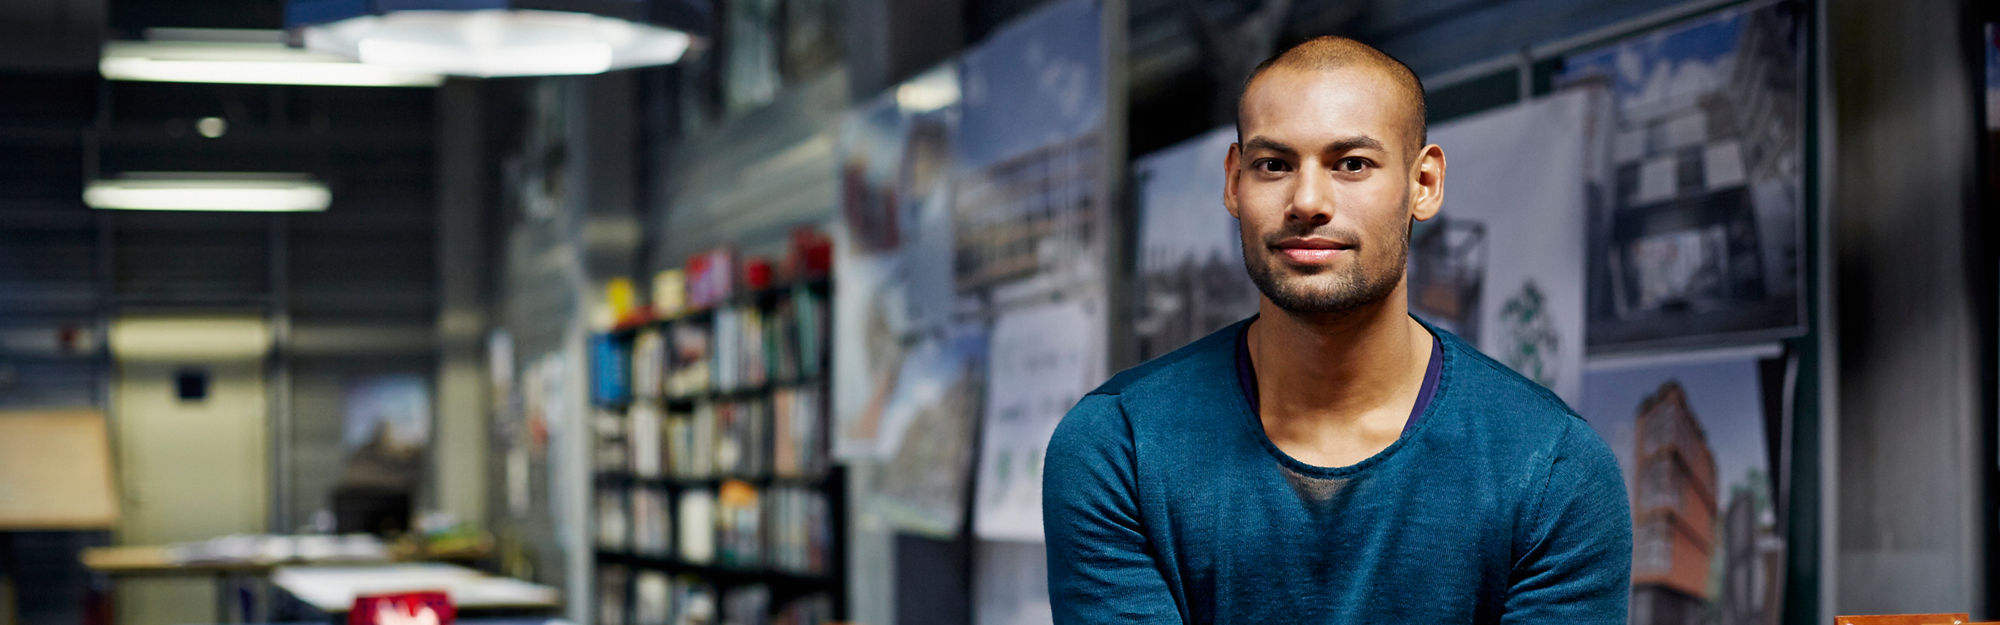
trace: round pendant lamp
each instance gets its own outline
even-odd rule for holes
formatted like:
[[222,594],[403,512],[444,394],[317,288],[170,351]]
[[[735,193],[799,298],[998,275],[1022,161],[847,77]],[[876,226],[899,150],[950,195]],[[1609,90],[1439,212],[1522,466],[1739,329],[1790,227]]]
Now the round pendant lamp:
[[708,33],[713,9],[702,0],[295,0],[286,4],[286,27],[293,37],[311,51],[353,58],[370,65],[469,77],[576,75],[677,62]]

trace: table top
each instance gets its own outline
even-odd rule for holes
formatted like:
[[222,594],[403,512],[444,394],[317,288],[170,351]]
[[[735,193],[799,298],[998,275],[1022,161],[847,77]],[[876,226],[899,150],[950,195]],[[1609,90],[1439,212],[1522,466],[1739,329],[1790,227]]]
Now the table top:
[[279,564],[269,561],[227,561],[181,562],[172,557],[170,548],[162,545],[145,546],[86,547],[81,556],[83,564],[89,569],[103,573],[124,575],[268,572]]
[[[482,618],[460,618],[455,621],[458,625],[573,625],[567,619],[542,617],[534,618]],[[242,623],[233,625],[327,625],[326,621],[315,621],[252,623]]]
[[138,545],[85,548],[80,556],[84,566],[99,573],[121,576],[217,574],[263,574],[286,565],[361,565],[419,561],[471,561],[486,556],[488,549],[477,549],[444,553],[411,553],[393,552],[381,557],[308,557],[218,559],[210,560],[188,560],[177,558],[174,547],[169,545]]
[[404,563],[372,566],[284,566],[275,570],[270,578],[274,584],[305,603],[330,614],[347,612],[357,595],[428,590],[443,590],[459,610],[480,610],[513,609],[536,610],[561,608],[560,592],[554,587],[490,575],[461,566],[439,563]]

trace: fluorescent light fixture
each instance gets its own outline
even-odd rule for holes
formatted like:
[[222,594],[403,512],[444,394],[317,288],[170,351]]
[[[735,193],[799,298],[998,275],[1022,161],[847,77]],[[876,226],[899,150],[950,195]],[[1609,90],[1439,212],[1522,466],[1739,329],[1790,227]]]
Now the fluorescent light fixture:
[[344,57],[289,48],[279,41],[280,31],[250,31],[264,36],[218,35],[212,40],[198,40],[185,37],[196,36],[177,31],[169,35],[174,39],[139,41],[113,41],[105,43],[99,72],[108,80],[201,83],[310,85],[380,87],[435,87],[443,82],[443,75],[404,68],[373,66]]
[[83,194],[84,203],[96,209],[178,211],[292,212],[324,211],[330,203],[331,195],[326,186],[302,174],[149,172],[127,174],[113,179],[94,181],[88,184]]
[[409,41],[369,38],[358,42],[359,56],[364,63],[388,67],[449,67],[453,73],[466,73],[483,76],[494,76],[501,71],[516,72],[522,75],[574,75],[603,73],[611,68],[613,52],[610,46],[602,43],[574,43],[506,46],[470,54],[449,45]]
[[679,30],[587,13],[537,10],[484,9],[480,10],[401,10],[378,15],[363,15],[301,28],[306,49],[360,60],[370,66],[480,77],[595,74],[614,69],[675,63],[689,49],[693,38]]

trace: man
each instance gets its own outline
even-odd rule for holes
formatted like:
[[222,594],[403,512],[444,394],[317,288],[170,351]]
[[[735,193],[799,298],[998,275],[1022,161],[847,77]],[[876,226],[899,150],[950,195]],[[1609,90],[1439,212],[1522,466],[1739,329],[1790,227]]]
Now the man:
[[1446,159],[1440,146],[1425,144],[1423,88],[1409,68],[1369,46],[1330,36],[1306,42],[1262,64],[1246,84],[1238,110],[1238,141],[1227,154],[1224,205],[1240,224],[1245,265],[1262,294],[1258,315],[1121,374],[1081,399],[1060,424],[1047,451],[1044,503],[1051,599],[1056,623],[1625,623],[1631,552],[1630,511],[1617,461],[1602,440],[1554,395],[1407,313],[1404,272],[1411,225],[1440,211]]

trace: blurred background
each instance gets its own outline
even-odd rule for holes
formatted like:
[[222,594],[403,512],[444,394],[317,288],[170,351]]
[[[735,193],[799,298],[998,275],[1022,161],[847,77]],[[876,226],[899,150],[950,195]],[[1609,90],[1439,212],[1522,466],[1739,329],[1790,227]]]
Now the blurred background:
[[1951,612],[1996,619],[1996,469],[2000,469],[2000,260],[1991,249],[2000,95],[1995,6],[1964,0],[1888,3],[1853,0],[208,0],[14,0],[0,7],[0,624],[180,624],[338,620],[358,593],[449,587],[464,619],[526,618],[612,625],[815,623],[1016,625],[1049,621],[1039,506],[1043,447],[1064,410],[1103,379],[1255,312],[1257,301],[1219,195],[1240,83],[1266,56],[1312,36],[1339,33],[1379,47],[1411,65],[1428,89],[1430,135],[1450,159],[1443,216],[1412,232],[1410,308],[1567,400],[1618,453],[1635,511],[1632,623],[1823,623],[1837,613]]

